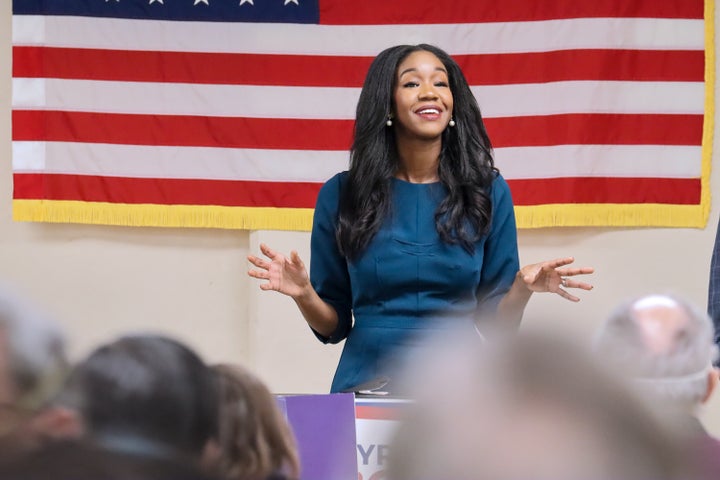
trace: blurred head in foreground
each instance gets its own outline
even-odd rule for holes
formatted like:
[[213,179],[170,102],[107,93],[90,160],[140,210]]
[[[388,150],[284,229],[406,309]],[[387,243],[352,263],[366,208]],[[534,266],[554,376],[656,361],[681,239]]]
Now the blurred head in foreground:
[[595,352],[618,371],[629,377],[640,392],[655,401],[688,413],[694,413],[698,407],[708,400],[718,382],[718,373],[713,365],[717,355],[717,348],[714,342],[714,327],[707,314],[681,299],[666,295],[650,295],[625,303],[615,310],[598,331],[595,340]]
[[77,409],[82,417],[87,437],[102,447],[115,451],[154,457],[171,458],[175,457],[199,460],[208,442],[217,437],[218,427],[218,392],[216,380],[212,372],[190,348],[174,340],[162,336],[138,335],[124,337],[98,348],[74,369],[61,398],[62,402]]
[[43,315],[5,290],[0,288],[0,452],[4,456],[16,451],[35,446],[48,437],[64,436],[69,412],[51,405],[51,401],[62,385],[68,368],[65,352],[63,335],[58,327]]
[[234,365],[217,365],[212,368],[219,378],[220,392],[220,421],[218,470],[222,477],[229,480],[261,480],[271,478],[286,478],[294,480],[299,478],[299,461],[294,437],[288,424],[277,406],[275,399],[261,380],[243,367]]
[[679,478],[684,470],[684,460],[672,436],[639,398],[635,397],[621,382],[596,365],[590,358],[572,344],[536,335],[521,335],[482,346],[474,345],[437,355],[424,365],[424,381],[418,387],[417,403],[399,430],[391,454],[389,477],[393,480],[578,480],[659,480]]
[[710,397],[718,382],[718,371],[712,366],[718,353],[714,340],[714,327],[707,314],[691,304],[673,296],[663,295],[650,295],[630,301],[618,307],[600,328],[595,339],[595,350],[598,357],[606,364],[627,377],[634,389],[661,410],[668,421],[672,421],[675,430],[686,437],[685,446],[696,468],[704,478],[720,479],[720,441],[710,436],[696,417],[700,408]]

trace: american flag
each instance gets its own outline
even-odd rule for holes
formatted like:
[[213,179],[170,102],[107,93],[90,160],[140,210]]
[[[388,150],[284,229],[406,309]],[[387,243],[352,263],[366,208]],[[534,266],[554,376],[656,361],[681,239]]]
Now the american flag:
[[448,51],[459,62],[480,104],[495,151],[497,165],[511,186],[519,226],[618,225],[705,226],[710,204],[709,179],[713,110],[713,0],[682,0],[292,0],[13,0],[13,125],[14,219],[30,221],[265,229],[309,229],[316,195],[323,181],[347,167],[356,103],[367,67],[378,52],[395,44],[431,43]]

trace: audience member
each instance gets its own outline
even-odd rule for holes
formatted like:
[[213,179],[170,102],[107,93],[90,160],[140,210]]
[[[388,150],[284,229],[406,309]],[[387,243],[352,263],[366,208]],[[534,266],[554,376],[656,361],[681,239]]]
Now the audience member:
[[74,369],[59,402],[79,410],[86,433],[86,437],[100,446],[116,452],[159,458],[187,458],[199,462],[210,441],[217,438],[219,401],[217,382],[213,373],[193,351],[179,342],[160,336],[141,335],[124,337],[98,348]]
[[76,434],[76,423],[72,412],[51,405],[50,401],[59,390],[66,376],[68,365],[65,354],[64,339],[59,328],[42,314],[7,291],[0,288],[0,455],[5,457],[38,445],[48,438]]
[[228,480],[250,480],[279,479],[297,480],[299,476],[299,461],[293,433],[279,409],[273,396],[261,380],[243,367],[229,365],[218,365],[213,368],[219,379],[220,391],[220,424],[218,469],[222,477]]
[[666,415],[679,421],[678,427],[692,438],[698,438],[691,447],[697,454],[702,469],[707,471],[710,478],[720,478],[720,443],[706,433],[696,416],[699,409],[710,397],[718,382],[718,371],[712,366],[717,356],[717,347],[714,342],[714,330],[712,322],[706,313],[679,298],[666,295],[650,295],[628,302],[617,309],[603,325],[596,336],[595,347],[598,354],[625,375],[629,376],[639,391],[661,407]]
[[27,455],[14,457],[10,461],[0,464],[0,477],[4,480],[175,480],[215,480],[200,471],[196,465],[183,459],[173,458],[162,458],[152,454],[146,455],[113,450],[86,440],[64,441],[49,443]]
[[202,456],[217,437],[219,396],[215,375],[192,350],[180,343],[166,337],[145,335],[124,337],[96,349],[89,357],[74,368],[56,402],[78,412],[83,432],[83,438],[50,443],[26,455],[16,456],[0,466],[0,478],[14,480],[26,479],[95,480],[202,480],[208,478],[201,471]]
[[476,343],[455,351],[432,356],[419,364],[424,380],[417,387],[417,402],[400,428],[392,447],[388,475],[393,480],[435,480],[444,478],[456,480],[654,480],[687,479],[683,455],[672,434],[621,381],[597,365],[589,356],[572,344],[542,336],[521,334],[514,338],[498,339],[481,347]]

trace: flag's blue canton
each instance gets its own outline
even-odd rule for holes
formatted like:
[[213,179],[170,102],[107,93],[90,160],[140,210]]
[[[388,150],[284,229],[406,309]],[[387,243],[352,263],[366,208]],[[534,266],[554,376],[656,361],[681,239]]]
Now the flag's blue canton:
[[187,0],[153,0],[152,5],[149,0],[13,0],[13,13],[17,15],[23,14],[32,15],[62,15],[161,20],[247,22],[288,23],[319,23],[319,0],[298,0],[297,4],[283,0],[252,0],[252,4],[247,1],[240,6],[240,0],[208,0],[208,4]]

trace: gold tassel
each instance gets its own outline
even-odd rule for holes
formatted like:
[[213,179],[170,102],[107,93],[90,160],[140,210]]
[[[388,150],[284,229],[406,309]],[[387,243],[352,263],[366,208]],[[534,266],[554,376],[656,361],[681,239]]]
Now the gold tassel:
[[13,200],[13,219],[17,221],[96,224],[109,225],[212,228],[254,230],[280,230],[309,231],[312,227],[313,209],[207,206],[139,204],[120,204],[92,202],[41,200]]

